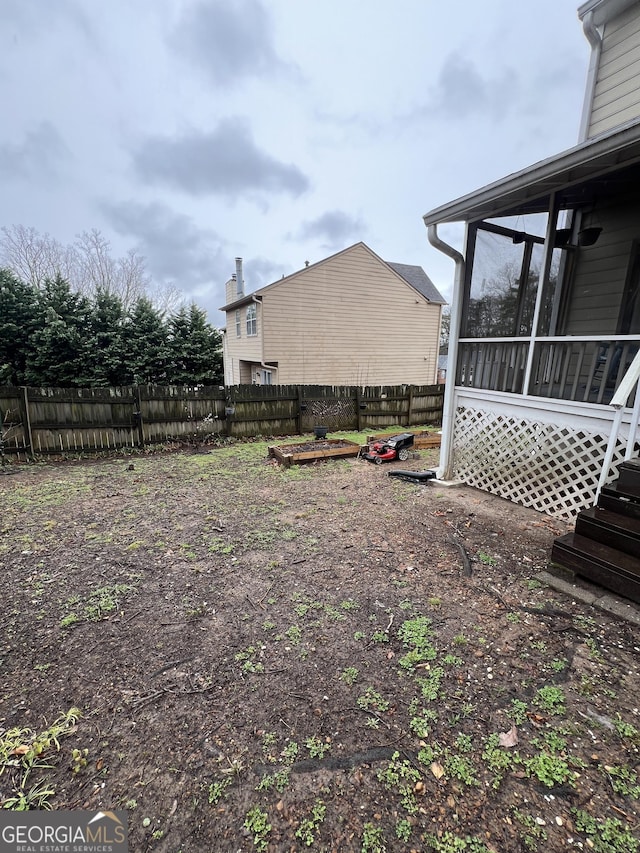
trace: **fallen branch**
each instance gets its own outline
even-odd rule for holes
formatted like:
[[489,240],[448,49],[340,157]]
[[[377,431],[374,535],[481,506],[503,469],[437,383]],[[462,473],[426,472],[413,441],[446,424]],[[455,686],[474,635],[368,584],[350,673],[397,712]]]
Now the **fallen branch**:
[[460,552],[462,560],[462,572],[465,577],[472,577],[472,571],[471,562],[466,550],[462,544],[453,538],[447,537],[446,541],[450,544],[457,548]]

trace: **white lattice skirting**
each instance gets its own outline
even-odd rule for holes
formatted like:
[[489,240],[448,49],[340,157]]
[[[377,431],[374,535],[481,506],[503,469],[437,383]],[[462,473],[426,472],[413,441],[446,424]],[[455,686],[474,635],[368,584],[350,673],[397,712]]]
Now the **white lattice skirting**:
[[[457,407],[454,436],[454,476],[470,485],[554,516],[571,520],[580,509],[593,503],[608,439],[608,435],[595,433],[573,427],[520,418],[513,414],[500,413],[466,407]],[[616,477],[616,470],[624,455],[624,445],[619,441],[613,461],[611,480]]]

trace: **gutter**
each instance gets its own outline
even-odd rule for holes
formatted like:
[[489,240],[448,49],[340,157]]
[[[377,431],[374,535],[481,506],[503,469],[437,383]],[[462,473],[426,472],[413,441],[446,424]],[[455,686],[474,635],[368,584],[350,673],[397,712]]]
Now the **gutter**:
[[438,223],[428,224],[427,224],[428,239],[431,245],[452,259],[455,264],[454,286],[451,307],[451,313],[447,373],[443,406],[441,451],[440,449],[440,463],[437,473],[438,479],[451,480],[453,476],[453,435],[455,416],[455,379],[457,366],[459,333],[465,272],[465,260],[462,254],[441,239],[437,232]]
[[593,10],[586,12],[582,22],[584,33],[591,46],[591,53],[587,77],[579,134],[579,142],[587,140],[596,85],[603,38],[595,23]]

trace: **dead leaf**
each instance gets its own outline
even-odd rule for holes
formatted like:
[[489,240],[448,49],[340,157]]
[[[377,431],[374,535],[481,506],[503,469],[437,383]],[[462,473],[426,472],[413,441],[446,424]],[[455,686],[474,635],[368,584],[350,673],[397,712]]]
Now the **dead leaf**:
[[515,746],[518,742],[518,738],[516,726],[512,725],[511,729],[507,732],[501,732],[499,735],[499,745],[502,747],[507,748]]
[[17,756],[24,755],[29,752],[30,747],[27,745],[21,745],[12,750],[12,754]]
[[104,759],[101,757],[97,759],[96,764],[96,770],[99,771],[103,769],[104,763]]
[[437,780],[443,777],[445,772],[443,766],[437,762],[433,762],[430,767],[431,771]]

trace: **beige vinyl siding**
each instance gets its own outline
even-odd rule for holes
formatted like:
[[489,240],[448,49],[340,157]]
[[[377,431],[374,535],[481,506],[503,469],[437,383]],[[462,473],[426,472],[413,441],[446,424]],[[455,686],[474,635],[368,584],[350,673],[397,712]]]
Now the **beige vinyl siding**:
[[606,24],[603,40],[589,126],[588,136],[592,137],[636,118],[640,117],[640,87],[638,87],[638,76],[640,72],[640,7],[636,3],[612,21]]
[[278,383],[369,385],[409,383],[435,383],[437,376],[437,365],[440,306],[430,304],[365,246],[360,244],[263,290],[264,360],[278,362]]
[[235,279],[229,279],[225,285],[225,304],[231,303],[239,298],[237,294],[237,283]]
[[597,209],[583,223],[585,227],[592,224],[602,227],[602,232],[595,246],[580,248],[573,284],[566,333],[578,335],[595,334],[611,335],[616,333],[617,324],[633,241],[640,238],[640,219],[637,202],[629,200],[625,204]]
[[235,310],[228,311],[226,315],[227,331],[226,335],[227,343],[227,357],[231,363],[233,384],[243,383],[252,380],[245,378],[249,375],[246,370],[240,371],[240,362],[255,362],[259,364],[262,360],[262,319],[261,310],[262,306],[257,304],[257,336],[247,336],[246,317],[247,305],[240,307],[241,337],[236,337],[236,331],[235,318],[236,314]]

